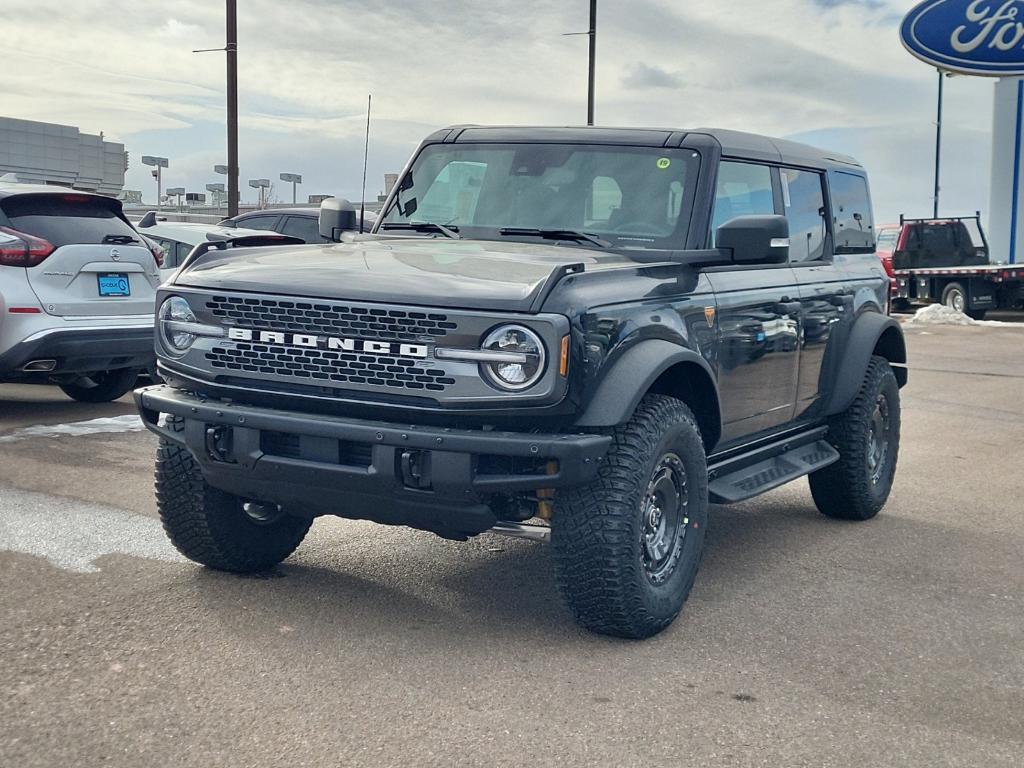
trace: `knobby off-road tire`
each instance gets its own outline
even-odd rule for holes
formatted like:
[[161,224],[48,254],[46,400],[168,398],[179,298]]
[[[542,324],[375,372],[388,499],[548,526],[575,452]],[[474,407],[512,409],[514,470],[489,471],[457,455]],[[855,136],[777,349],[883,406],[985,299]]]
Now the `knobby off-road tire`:
[[[310,528],[313,520],[281,514],[260,521],[245,511],[243,499],[207,485],[197,464],[187,450],[161,437],[156,462],[155,480],[158,511],[165,531],[178,551],[191,560],[214,569],[239,573],[260,572],[279,564],[294,552]],[[183,423],[178,420],[170,420],[167,426],[176,431],[183,431]]]
[[809,475],[812,496],[819,511],[832,518],[862,521],[875,517],[887,501],[893,484],[898,458],[900,435],[900,392],[895,376],[887,360],[873,355],[857,398],[846,411],[830,420],[828,439],[840,454],[840,461]]
[[[566,601],[581,626],[598,633],[636,639],[650,637],[667,627],[678,615],[692,587],[701,560],[708,517],[708,485],[706,457],[699,427],[691,412],[681,401],[660,395],[646,396],[629,422],[612,432],[614,441],[597,479],[587,486],[558,494],[551,528],[559,585]],[[666,524],[664,528],[653,524],[655,517]],[[672,526],[673,496],[677,501]],[[659,510],[653,517],[652,500]]]
[[75,384],[61,384],[60,387],[65,394],[77,401],[87,403],[100,403],[111,402],[120,398],[129,392],[134,386],[139,373],[137,369],[118,369],[96,373],[90,376],[97,386],[87,387]]

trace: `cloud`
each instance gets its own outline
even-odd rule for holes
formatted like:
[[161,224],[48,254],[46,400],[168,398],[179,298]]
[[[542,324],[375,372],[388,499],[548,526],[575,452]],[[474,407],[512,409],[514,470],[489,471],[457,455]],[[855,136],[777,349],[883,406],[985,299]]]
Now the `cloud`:
[[[400,168],[419,140],[439,126],[458,123],[580,124],[586,117],[587,40],[560,34],[586,29],[587,4],[523,0],[382,0],[369,4],[352,0],[249,0],[240,6],[239,31],[242,176],[275,177],[281,170],[304,174],[303,192],[359,194],[366,95],[375,94],[370,179]],[[785,136],[802,135],[833,149],[861,157],[871,174],[880,219],[926,210],[931,187],[935,93],[934,71],[911,58],[898,42],[897,27],[908,1],[748,0],[709,4],[635,0],[602,4],[598,28],[597,119],[600,124],[671,126],[711,125]],[[68,123],[125,142],[133,160],[128,184],[152,197],[155,185],[136,161],[141,153],[169,156],[171,184],[200,190],[213,179],[211,165],[225,161],[223,53],[191,54],[192,49],[223,47],[223,4],[178,0],[172,5],[112,0],[5,0],[5,56],[0,76],[4,115]],[[991,83],[959,77],[947,83],[945,197],[967,212],[984,205],[987,191]],[[46,53],[17,43],[38,38],[45,31]]]
[[623,79],[623,86],[630,89],[637,89],[660,88],[673,89],[681,87],[683,83],[682,78],[677,74],[670,73],[658,67],[645,65],[641,63],[634,66],[631,70]]

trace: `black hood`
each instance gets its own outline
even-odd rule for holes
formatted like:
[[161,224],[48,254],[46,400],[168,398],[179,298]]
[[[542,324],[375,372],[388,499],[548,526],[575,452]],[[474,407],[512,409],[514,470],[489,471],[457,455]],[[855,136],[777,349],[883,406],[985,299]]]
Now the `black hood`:
[[569,265],[582,264],[587,272],[635,263],[621,255],[569,246],[557,246],[517,242],[465,241],[432,238],[398,239],[390,238],[321,245],[251,248],[209,252],[174,280],[177,285],[208,289],[355,301],[413,304],[436,307],[536,312],[548,286]]

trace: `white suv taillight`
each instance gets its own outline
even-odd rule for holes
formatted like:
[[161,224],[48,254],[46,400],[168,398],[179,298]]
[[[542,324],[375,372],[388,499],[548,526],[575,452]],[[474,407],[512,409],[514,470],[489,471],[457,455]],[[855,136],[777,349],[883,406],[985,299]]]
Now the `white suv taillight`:
[[41,263],[54,252],[55,248],[53,244],[44,239],[6,227],[0,227],[0,265],[20,267],[34,267]]

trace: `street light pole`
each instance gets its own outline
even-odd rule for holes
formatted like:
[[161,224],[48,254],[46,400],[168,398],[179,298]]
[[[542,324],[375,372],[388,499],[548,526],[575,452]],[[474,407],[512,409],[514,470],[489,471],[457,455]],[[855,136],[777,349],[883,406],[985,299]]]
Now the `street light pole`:
[[590,0],[589,54],[588,87],[588,126],[593,126],[595,118],[595,88],[596,48],[597,0]]
[[933,206],[933,218],[939,218],[940,183],[941,165],[941,153],[944,87],[945,74],[942,70],[938,70],[938,96],[936,130],[936,143],[934,189]]
[[227,218],[239,215],[239,27],[238,0],[227,0],[227,43],[225,47],[227,54]]

